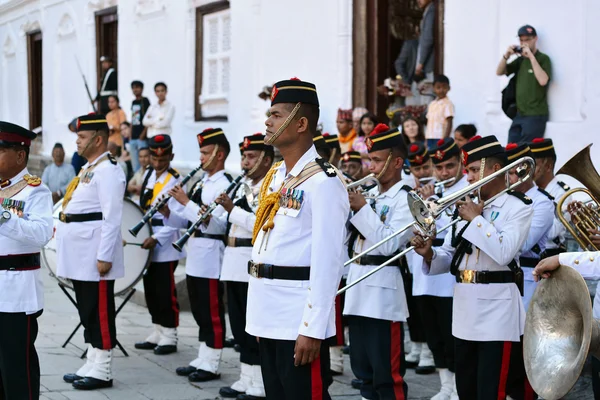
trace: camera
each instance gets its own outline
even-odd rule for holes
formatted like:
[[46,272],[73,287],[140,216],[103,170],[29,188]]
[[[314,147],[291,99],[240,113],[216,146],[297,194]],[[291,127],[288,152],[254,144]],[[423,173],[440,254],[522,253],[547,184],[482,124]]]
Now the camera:
[[522,54],[523,49],[521,48],[523,47],[517,46],[514,47],[514,52],[518,54]]

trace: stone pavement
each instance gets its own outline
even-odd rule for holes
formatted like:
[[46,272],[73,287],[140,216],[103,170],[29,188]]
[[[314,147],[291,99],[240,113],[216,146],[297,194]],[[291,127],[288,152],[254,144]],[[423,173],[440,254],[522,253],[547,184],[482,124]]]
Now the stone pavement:
[[[113,388],[92,392],[77,391],[62,380],[62,374],[75,371],[83,364],[79,357],[85,347],[81,330],[76,334],[71,343],[63,349],[62,344],[78,322],[76,310],[58,287],[55,281],[43,271],[46,299],[46,308],[39,321],[40,325],[39,334],[36,344],[40,359],[42,392],[41,399],[83,399],[87,400],[108,399],[130,400],[165,399],[182,400],[186,399],[205,400],[219,400],[218,388],[235,382],[239,373],[239,355],[231,349],[225,349],[221,366],[221,380],[198,384],[189,383],[187,379],[176,375],[174,371],[177,367],[185,365],[197,355],[197,329],[190,312],[182,312],[179,332],[180,338],[178,353],[166,356],[155,356],[152,352],[135,350],[132,344],[146,337],[151,325],[146,308],[132,303],[127,304],[117,318],[118,338],[130,355],[126,358],[118,349],[114,351],[116,356],[113,365],[115,377]],[[409,387],[409,399],[428,399],[440,390],[438,375],[418,376],[410,369],[405,377]],[[351,374],[347,355],[346,358],[346,374],[336,378],[330,389],[333,400],[360,400],[359,392],[350,387]],[[581,379],[575,396],[569,396],[570,399],[592,398],[590,379]],[[117,306],[122,301],[118,297]]]

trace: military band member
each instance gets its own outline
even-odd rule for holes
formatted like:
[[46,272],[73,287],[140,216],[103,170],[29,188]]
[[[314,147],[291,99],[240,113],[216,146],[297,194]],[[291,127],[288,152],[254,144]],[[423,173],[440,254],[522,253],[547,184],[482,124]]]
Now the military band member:
[[[223,193],[217,198],[217,202],[228,212],[219,217],[219,223],[227,226],[226,245],[224,253],[221,280],[226,282],[229,318],[235,341],[240,347],[240,356],[241,370],[240,379],[228,387],[221,388],[219,392],[222,397],[249,400],[265,398],[265,392],[260,364],[259,345],[255,337],[245,332],[248,285],[248,263],[251,259],[252,247],[252,234],[256,218],[254,200],[247,198],[245,191],[240,188],[230,197]],[[273,147],[264,144],[264,137],[261,133],[245,137],[241,147],[242,157],[241,164],[242,170],[247,171],[246,177],[242,181],[251,192],[253,199],[257,199],[264,177],[272,165],[274,154]]]
[[355,151],[352,151],[342,154],[341,159],[341,169],[344,174],[354,180],[358,180],[362,178],[363,174],[361,158],[361,154]]
[[249,270],[250,274],[246,330],[249,334],[259,337],[261,364],[267,399],[282,400],[331,399],[327,388],[332,382],[329,369],[329,356],[327,339],[335,335],[334,300],[342,271],[346,221],[349,213],[349,208],[345,186],[334,167],[320,158],[313,144],[319,113],[319,102],[314,84],[294,79],[277,82],[273,87],[269,116],[266,122],[266,142],[278,148],[283,157],[283,162],[277,164],[269,171],[261,188],[260,201],[253,233],[254,245]]
[[[418,304],[418,299],[413,297],[413,264],[406,261],[410,256],[402,259],[401,270],[403,274],[403,279],[409,313],[410,315],[407,320],[410,337],[410,351],[405,358],[405,365],[410,368],[415,368],[415,372],[419,374],[427,374],[435,372],[435,365],[433,355],[427,343],[425,329],[423,322],[425,315],[421,314]],[[432,187],[434,182],[432,162],[429,152],[422,142],[416,142],[410,145],[408,153],[409,169],[416,185],[416,191],[420,193],[421,189]]]
[[[403,325],[409,314],[399,261],[361,282],[346,292],[344,315],[348,317],[351,347],[350,356],[352,370],[357,378],[362,380],[361,395],[367,399],[402,399],[406,397],[407,385],[403,378],[405,372],[403,344],[404,329]],[[390,129],[387,125],[379,124],[365,141],[369,152],[369,171],[376,174],[381,186],[381,193],[375,188],[368,193],[376,195],[375,203],[369,205],[361,193],[349,193],[350,205],[354,214],[350,220],[355,233],[350,236],[349,248],[356,254],[370,247],[413,221],[407,202],[407,194],[412,189],[402,178],[402,168],[408,153],[398,128]],[[395,237],[351,265],[348,280],[349,284],[383,263],[405,246],[411,233],[408,229],[404,234]]]
[[[146,303],[154,326],[153,332],[142,342],[136,343],[135,347],[139,349],[153,350],[155,354],[160,355],[170,354],[176,351],[178,342],[177,329],[179,322],[179,309],[174,274],[180,259],[185,257],[185,252],[178,252],[171,244],[180,237],[179,229],[165,226],[163,214],[156,213],[150,221],[153,231],[153,235],[145,239],[142,245],[143,249],[153,249],[152,260],[143,278]],[[140,205],[145,212],[166,196],[169,190],[181,182],[180,174],[169,165],[174,157],[172,141],[170,135],[157,135],[149,139],[148,147],[150,151],[150,168],[146,170],[141,189]],[[168,206],[175,209],[178,205],[177,201],[171,198]]]
[[52,195],[49,189],[42,183],[40,178],[29,174],[27,167],[31,142],[37,136],[33,132],[12,123],[0,121],[0,196],[2,200],[2,209],[0,216],[0,293],[0,399],[38,399],[40,394],[40,368],[37,353],[34,345],[38,334],[38,325],[37,318],[41,315],[44,304],[43,286],[40,274],[40,250],[52,237],[53,228],[52,209]]
[[[533,157],[536,162],[536,168],[534,176],[535,183],[539,188],[544,190],[552,196],[556,202],[571,188],[554,175],[554,170],[557,158],[553,144],[552,139],[536,138],[529,144]],[[548,239],[545,250],[542,255],[542,257],[552,256],[561,252],[566,251],[565,237],[566,229],[557,217],[554,216],[552,228],[548,234]]]
[[[176,373],[181,376],[187,376],[191,382],[201,382],[220,378],[218,371],[226,334],[223,297],[224,293],[223,283],[219,281],[223,256],[225,228],[217,219],[226,211],[220,206],[214,210],[211,216],[193,235],[188,242],[186,266],[186,282],[193,316],[199,327],[199,345],[198,357],[185,367],[177,368]],[[229,185],[232,179],[224,170],[225,161],[231,149],[222,128],[209,128],[197,135],[199,145],[202,168],[206,173],[192,188],[188,194],[178,186],[173,187],[168,193],[183,206],[182,210],[167,208],[165,223],[169,226],[184,228],[191,226],[205,210]]]
[[[519,192],[501,193],[505,188],[505,177],[503,173],[480,188],[480,203],[473,202],[469,196],[457,203],[458,215],[463,219],[446,234],[443,245],[432,250],[432,241],[417,234],[412,241],[418,254],[424,257],[423,272],[432,275],[449,272],[456,276],[457,284],[454,291],[452,332],[455,338],[456,387],[460,399],[504,399],[508,394],[514,399],[522,399],[532,394],[525,381],[521,339],[524,328],[525,313],[521,298],[522,273],[515,262],[527,238],[533,214],[530,200]],[[466,168],[470,185],[478,181],[507,165],[504,149],[494,136],[481,137],[477,136],[461,148],[463,164]],[[484,201],[493,197],[500,194],[493,202],[484,207]]]
[[[532,274],[534,267],[538,264],[541,255],[545,250],[548,240],[548,236],[553,224],[555,207],[552,196],[544,190],[538,187],[533,180],[529,179],[518,186],[515,190],[519,191],[532,200],[533,216],[528,236],[521,250],[521,254],[519,258],[519,263],[524,275],[524,286],[523,303],[526,311],[537,284],[533,278]],[[531,150],[527,144],[518,145],[514,143],[509,143],[506,147],[507,160],[509,164],[520,158],[527,156],[531,157]],[[509,172],[509,180],[511,184],[516,183],[519,178],[515,168]]]
[[[428,345],[433,355],[435,366],[439,372],[442,390],[431,399],[438,400],[459,399],[456,390],[454,376],[454,339],[452,335],[452,308],[454,288],[456,281],[455,277],[449,272],[437,275],[425,275],[421,269],[422,257],[411,251],[414,279],[413,290],[422,318]],[[436,180],[440,182],[454,180],[445,184],[443,190],[443,196],[436,194],[433,184],[428,184],[421,188],[421,196],[425,198],[434,199],[442,198],[461,190],[468,186],[467,178],[463,173],[463,167],[460,161],[460,150],[452,138],[445,138],[438,141],[436,145],[431,151],[431,158],[433,163]],[[443,213],[436,221],[436,226],[439,230],[450,222],[453,217]],[[439,232],[433,242],[434,248],[443,245],[446,232]]]
[[95,99],[97,106],[97,111],[101,114],[106,115],[110,110],[108,103],[108,98],[111,96],[118,96],[118,75],[116,69],[114,68],[113,61],[109,56],[101,56],[100,60],[103,73],[102,83]]
[[121,225],[126,179],[122,169],[107,150],[109,129],[105,117],[98,114],[90,114],[77,118],[77,153],[88,160],[67,188],[62,205],[62,210],[56,232],[58,263],[57,276],[71,280],[74,288],[80,320],[84,328],[84,338],[88,346],[86,363],[74,374],[66,374],[63,379],[77,389],[89,390],[112,386],[112,350],[116,343],[114,288],[115,279],[124,277],[124,264]]
[[338,168],[340,164],[341,154],[341,150],[340,143],[338,135],[331,134],[327,133],[323,133],[323,137],[326,143],[330,150],[330,156],[328,162]]

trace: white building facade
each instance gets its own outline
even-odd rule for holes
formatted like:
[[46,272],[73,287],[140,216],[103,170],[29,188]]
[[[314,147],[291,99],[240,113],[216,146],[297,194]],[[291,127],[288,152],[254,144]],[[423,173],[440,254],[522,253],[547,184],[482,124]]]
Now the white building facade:
[[[75,137],[66,129],[70,119],[92,110],[77,65],[78,59],[94,97],[97,89],[98,13],[115,8],[118,21],[117,62],[121,107],[130,115],[131,94],[130,81],[139,79],[145,83],[144,95],[154,103],[153,83],[164,81],[168,86],[168,98],[176,107],[173,129],[177,167],[195,167],[200,159],[195,134],[209,127],[222,127],[230,140],[233,150],[227,164],[228,170],[239,170],[239,154],[235,149],[243,136],[263,131],[268,103],[257,96],[264,86],[295,76],[317,84],[321,106],[321,120],[326,131],[336,132],[335,121],[337,107],[352,107],[353,45],[353,12],[362,0],[233,0],[229,1],[197,0],[0,0],[0,119],[31,126],[31,33],[41,31],[42,86],[41,115],[43,134],[43,154],[49,154],[54,142],[62,142],[69,154],[75,150]],[[510,122],[500,109],[501,90],[508,80],[495,76],[496,65],[509,44],[517,44],[516,32],[520,25],[531,24],[538,29],[540,49],[552,58],[553,74],[549,96],[551,113],[546,135],[555,141],[559,158],[559,165],[597,137],[596,127],[600,125],[600,104],[600,81],[594,72],[600,57],[600,45],[591,39],[600,35],[600,1],[576,0],[567,4],[558,0],[446,0],[444,10],[444,73],[452,80],[450,96],[456,107],[455,124],[475,123],[482,135],[495,134],[505,143]],[[600,160],[599,144],[592,148],[593,159]]]

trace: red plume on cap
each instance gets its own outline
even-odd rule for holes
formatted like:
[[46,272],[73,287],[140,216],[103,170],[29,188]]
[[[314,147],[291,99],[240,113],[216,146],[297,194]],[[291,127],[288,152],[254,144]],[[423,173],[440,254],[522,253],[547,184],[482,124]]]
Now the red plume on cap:
[[469,140],[469,142],[473,142],[473,141],[481,139],[482,137],[478,135],[477,135],[473,137]]
[[331,135],[327,132],[322,134],[323,137],[327,137]]
[[544,140],[544,138],[534,138],[532,142],[535,143],[542,143]]
[[518,147],[519,146],[515,143],[508,143],[506,146],[506,150],[509,151],[507,150],[512,150]]
[[373,136],[380,133],[387,131],[390,129],[388,125],[381,123],[379,123],[373,130],[370,134],[369,136]]
[[207,128],[202,131],[203,133],[214,129],[212,128]]
[[445,141],[444,139],[440,139],[437,143],[437,145],[438,147],[443,145]]
[[163,135],[158,135],[154,137],[154,141],[157,143],[162,143],[165,139]]
[[259,136],[263,134],[259,132],[258,133],[254,133],[253,136]]
[[292,77],[291,79],[290,77],[290,80],[295,81],[300,81],[300,79],[296,77]]
[[417,152],[419,148],[418,145],[414,144],[413,143],[410,147],[409,151],[415,153],[413,152]]
[[87,114],[89,115],[87,116],[92,116],[97,114],[95,112],[91,112]]

